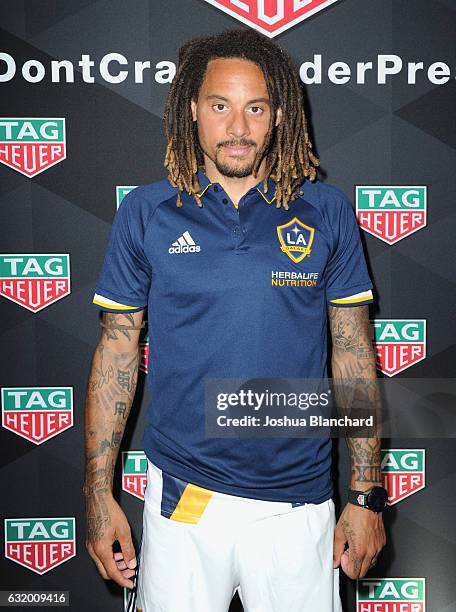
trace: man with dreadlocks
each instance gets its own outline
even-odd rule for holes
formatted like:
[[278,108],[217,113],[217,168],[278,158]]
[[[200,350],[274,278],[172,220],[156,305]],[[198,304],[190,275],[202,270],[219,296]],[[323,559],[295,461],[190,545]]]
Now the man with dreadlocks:
[[[372,289],[351,204],[340,190],[316,180],[317,157],[312,153],[299,79],[287,52],[254,30],[234,30],[190,41],[180,49],[177,73],[169,92],[164,115],[168,179],[136,188],[127,195],[115,216],[111,237],[93,301],[103,311],[102,334],[93,357],[86,396],[86,460],[87,548],[103,577],[133,589],[128,608],[149,612],[226,612],[236,590],[247,612],[340,612],[339,567],[352,579],[364,576],[386,542],[381,512],[386,500],[380,479],[380,442],[378,438],[349,438],[351,473],[349,499],[336,526],[331,477],[331,441],[329,437],[213,437],[205,434],[205,382],[209,379],[325,379],[327,370],[326,344],[328,320],[333,342],[332,367],[334,379],[359,378],[357,393],[375,408],[378,404],[374,353],[368,330],[368,304],[372,302]],[[136,558],[127,519],[112,495],[114,465],[136,388],[138,368],[138,339],[148,307],[150,407],[143,441],[148,467],[139,562]],[[116,540],[122,550],[112,552]]]

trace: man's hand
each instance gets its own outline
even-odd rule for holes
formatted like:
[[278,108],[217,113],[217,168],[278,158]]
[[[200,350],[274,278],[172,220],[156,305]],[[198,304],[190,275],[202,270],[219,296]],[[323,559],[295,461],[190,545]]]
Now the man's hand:
[[[344,509],[335,528],[334,541],[334,568],[341,566],[345,574],[354,580],[364,577],[367,572],[376,560],[378,555],[386,543],[386,538],[382,514],[348,503]],[[344,550],[347,543],[349,548]]]
[[[87,534],[86,547],[89,554],[94,561],[101,576],[106,580],[113,579],[119,586],[130,588],[134,586],[131,578],[135,573],[136,561],[135,552],[131,536],[131,531],[126,516],[110,493],[95,491],[86,494]],[[117,539],[121,548],[121,552],[113,553],[113,544]]]

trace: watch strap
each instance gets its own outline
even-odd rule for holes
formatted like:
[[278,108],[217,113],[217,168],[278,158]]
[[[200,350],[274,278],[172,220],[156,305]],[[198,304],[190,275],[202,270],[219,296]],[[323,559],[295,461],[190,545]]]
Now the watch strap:
[[349,503],[366,508],[374,512],[381,512],[385,509],[388,497],[388,494],[385,488],[380,486],[374,486],[365,491],[360,491],[349,489],[348,498]]
[[370,491],[360,491],[349,489],[348,496],[348,501],[353,504],[359,506],[363,507],[367,507],[367,496]]

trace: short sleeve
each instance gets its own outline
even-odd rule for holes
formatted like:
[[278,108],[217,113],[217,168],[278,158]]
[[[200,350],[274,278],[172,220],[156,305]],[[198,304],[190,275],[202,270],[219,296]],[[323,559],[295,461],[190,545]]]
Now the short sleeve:
[[333,251],[325,270],[326,294],[328,305],[335,306],[350,307],[367,304],[373,302],[372,283],[369,276],[361,242],[359,229],[353,209],[349,201],[340,191],[340,195],[334,203],[333,212],[330,218],[331,229],[333,237]]
[[125,197],[115,215],[113,223],[109,242],[93,299],[93,305],[100,309],[112,312],[134,312],[142,309],[147,306],[151,275],[151,267],[144,253],[144,236],[147,225],[147,211],[144,207],[144,202],[138,193],[138,189],[134,189]]

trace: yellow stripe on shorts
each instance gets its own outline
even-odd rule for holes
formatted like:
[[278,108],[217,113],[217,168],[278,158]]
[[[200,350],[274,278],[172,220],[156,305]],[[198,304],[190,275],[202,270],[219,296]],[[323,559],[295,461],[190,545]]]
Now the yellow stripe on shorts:
[[187,523],[197,524],[214,492],[190,483],[186,487],[175,509],[169,518],[172,520]]

